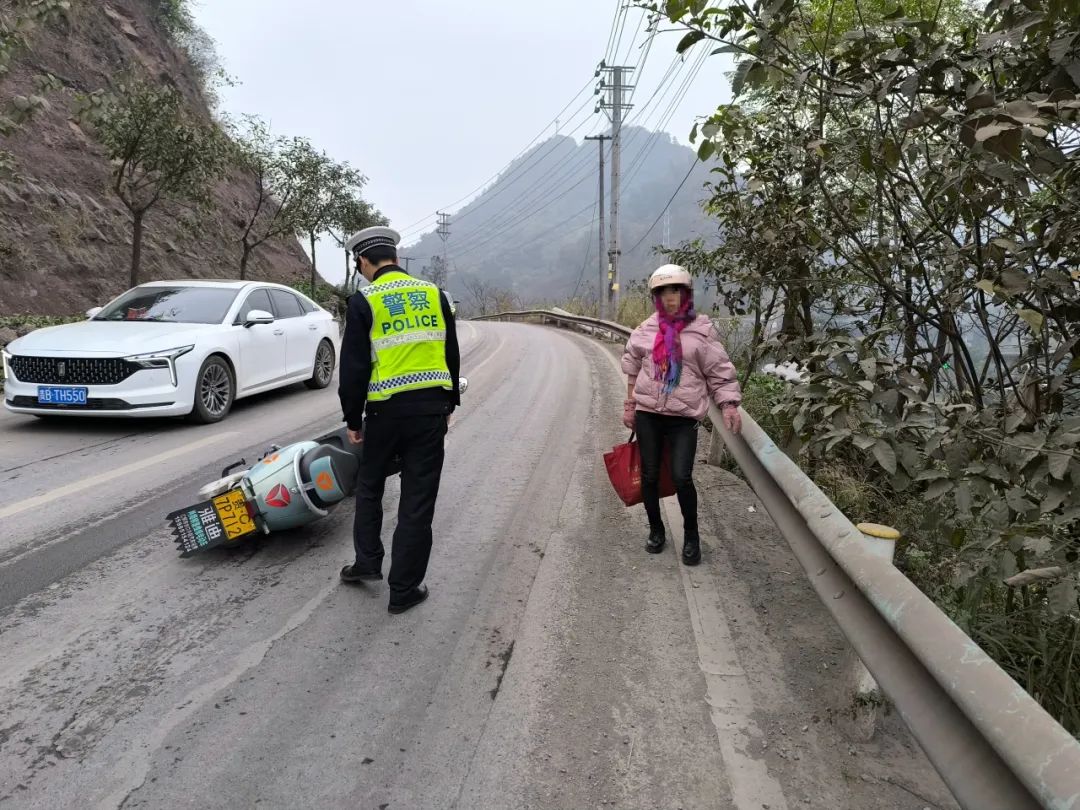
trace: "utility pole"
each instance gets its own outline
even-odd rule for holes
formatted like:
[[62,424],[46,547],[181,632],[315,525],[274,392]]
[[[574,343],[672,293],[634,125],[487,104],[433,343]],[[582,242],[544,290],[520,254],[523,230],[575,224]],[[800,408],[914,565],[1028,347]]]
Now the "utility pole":
[[605,194],[604,171],[605,166],[604,147],[604,141],[611,140],[610,136],[600,135],[598,136],[586,136],[584,140],[594,140],[598,142],[599,150],[599,248],[598,252],[599,268],[599,284],[598,288],[599,300],[599,317],[603,320],[607,318],[607,298],[610,287],[607,263],[605,259],[605,246],[606,242],[605,225]]
[[625,102],[623,94],[624,90],[632,90],[633,86],[624,84],[625,75],[635,70],[633,66],[608,66],[602,61],[596,73],[598,77],[603,73],[610,73],[612,80],[610,88],[602,78],[596,92],[598,96],[604,89],[610,89],[610,100],[601,100],[596,109],[611,109],[612,133],[611,197],[611,226],[609,254],[612,282],[609,289],[609,299],[613,305],[613,315],[617,315],[621,288],[619,270],[619,258],[621,254],[618,238],[618,225],[621,161],[621,130],[624,112],[633,106]]
[[444,283],[445,288],[449,289],[449,267],[447,255],[447,244],[450,233],[450,215],[446,213],[437,212],[439,219],[437,232],[443,243],[443,265],[446,276]]
[[405,262],[405,269],[406,273],[409,273],[410,263],[414,260],[418,260],[414,257],[399,256],[399,261]]

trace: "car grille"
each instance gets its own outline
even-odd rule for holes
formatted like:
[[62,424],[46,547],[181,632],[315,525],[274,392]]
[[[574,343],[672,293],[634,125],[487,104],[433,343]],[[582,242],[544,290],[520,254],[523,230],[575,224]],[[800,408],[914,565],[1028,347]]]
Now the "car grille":
[[10,366],[15,378],[22,382],[45,384],[76,385],[116,385],[142,368],[121,358],[86,358],[42,357],[15,355],[10,358]]
[[35,397],[19,395],[7,401],[12,407],[59,411],[93,411],[97,410],[112,411],[118,411],[135,410],[173,405],[173,402],[150,403],[141,405],[134,405],[124,400],[115,398],[89,398],[86,405],[40,404]]

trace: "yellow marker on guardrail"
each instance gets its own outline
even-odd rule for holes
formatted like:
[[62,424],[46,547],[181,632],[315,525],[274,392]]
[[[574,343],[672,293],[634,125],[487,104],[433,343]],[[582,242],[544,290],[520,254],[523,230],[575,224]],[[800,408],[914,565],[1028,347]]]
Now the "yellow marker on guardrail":
[[894,558],[896,543],[901,537],[901,532],[891,527],[874,523],[860,523],[856,527],[863,535],[867,543],[867,548],[875,555],[892,562]]

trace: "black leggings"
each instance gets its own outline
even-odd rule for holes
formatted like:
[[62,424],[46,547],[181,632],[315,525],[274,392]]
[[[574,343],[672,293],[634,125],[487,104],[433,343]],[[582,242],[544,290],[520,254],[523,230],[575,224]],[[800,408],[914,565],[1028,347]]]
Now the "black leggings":
[[697,495],[692,476],[693,464],[696,453],[698,422],[689,418],[636,411],[636,429],[642,464],[642,494],[651,529],[660,529],[663,525],[660,508],[659,489],[660,473],[664,446],[669,447],[672,478],[675,485],[684,523],[685,530],[696,531],[698,527]]

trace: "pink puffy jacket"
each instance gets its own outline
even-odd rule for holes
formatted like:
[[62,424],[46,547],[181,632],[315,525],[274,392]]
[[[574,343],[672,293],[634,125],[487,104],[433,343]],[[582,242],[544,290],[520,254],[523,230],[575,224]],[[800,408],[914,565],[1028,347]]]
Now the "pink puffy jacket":
[[722,345],[710,319],[701,315],[681,332],[684,365],[678,386],[669,394],[663,394],[660,381],[655,380],[652,353],[655,338],[659,330],[658,316],[654,314],[635,329],[628,341],[622,360],[622,368],[628,377],[635,379],[634,398],[639,410],[700,420],[707,413],[710,398],[718,405],[728,402],[741,403],[741,391],[735,368]]

